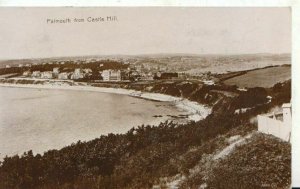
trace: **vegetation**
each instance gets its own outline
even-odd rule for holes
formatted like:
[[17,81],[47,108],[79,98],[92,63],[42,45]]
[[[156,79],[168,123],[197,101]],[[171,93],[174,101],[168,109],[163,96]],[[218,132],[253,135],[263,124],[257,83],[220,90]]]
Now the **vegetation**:
[[22,75],[24,71],[29,71],[27,70],[34,71],[42,71],[40,72],[47,71],[52,71],[54,67],[55,68],[58,67],[61,71],[68,72],[74,71],[74,69],[79,68],[85,69],[87,68],[92,69],[93,73],[92,73],[94,77],[95,73],[98,77],[96,78],[99,79],[99,71],[101,71],[107,69],[125,69],[129,66],[116,61],[107,60],[100,61],[86,64],[81,63],[79,64],[75,63],[72,61],[67,61],[66,60],[64,64],[55,63],[51,64],[48,63],[44,64],[31,65],[31,67],[21,67],[1,68],[0,71],[0,75],[15,73],[17,73],[20,75]]
[[[162,123],[156,127],[143,125],[132,129],[125,134],[111,134],[86,142],[78,142],[59,150],[51,150],[43,154],[33,155],[32,151],[27,152],[21,156],[6,157],[0,166],[0,188],[8,189],[17,188],[150,188],[154,185],[160,184],[161,178],[173,176],[177,174],[189,175],[189,170],[196,166],[206,154],[211,154],[227,143],[221,137],[237,132],[244,135],[256,129],[255,125],[250,123],[251,119],[259,113],[268,111],[272,108],[290,100],[290,81],[276,85],[270,89],[256,88],[243,92],[236,91],[236,87],[220,86],[206,86],[196,83],[176,82],[172,84],[161,82],[154,84],[137,84],[133,85],[121,84],[121,87],[147,90],[153,92],[160,92],[184,97],[208,104],[214,105],[213,113],[203,120],[182,125],[178,125],[171,122]],[[227,188],[237,188],[255,187],[262,183],[275,184],[279,187],[289,186],[290,182],[290,144],[258,136],[249,146],[240,148],[228,158],[221,162],[220,172],[216,169],[211,170],[214,175],[219,175],[206,180],[209,186],[220,188],[225,186],[217,183],[226,180]],[[202,181],[197,177],[185,183],[187,187],[200,185]],[[235,109],[251,107],[247,112],[240,114],[234,114]],[[271,93],[273,98],[269,104],[265,97]],[[281,179],[267,179],[269,173]],[[256,155],[260,158],[261,164],[251,158]],[[239,180],[248,173],[251,179]],[[284,167],[275,167],[278,162]],[[255,180],[258,184],[250,185]],[[241,165],[248,169],[243,171]],[[278,158],[281,154],[283,158]]]
[[131,130],[127,133],[123,135],[117,135],[111,134],[107,136],[103,136],[90,142],[77,142],[77,143],[62,149],[49,151],[42,156],[40,155],[33,156],[31,152],[26,153],[21,157],[16,156],[12,157],[6,157],[0,169],[1,188],[38,188],[42,187],[55,188],[62,186],[78,186],[84,188],[88,186],[92,188],[127,188],[140,188],[154,184],[160,176],[172,176],[170,175],[186,168],[179,168],[168,162],[174,157],[184,152],[190,147],[200,145],[205,141],[225,132],[241,123],[235,116],[230,119],[225,115],[217,118],[211,116],[200,123],[193,123],[186,125],[177,126],[172,123],[162,123],[159,127],[142,126]]
[[248,72],[245,74],[231,78],[223,82],[226,84],[229,85],[236,85],[240,87],[249,87],[247,88],[254,87],[271,87],[276,83],[285,81],[291,78],[291,67],[289,66],[281,66],[277,67],[270,67],[262,69],[252,70]]
[[237,147],[237,148],[229,157],[222,160],[218,163],[218,167],[215,167],[212,172],[213,176],[208,179],[207,184],[209,188],[254,188],[289,188],[291,183],[291,146],[287,143],[281,141],[274,137],[260,134],[253,137],[253,139],[246,145]]
[[200,153],[201,148],[195,150],[193,153],[201,154],[198,164],[191,169],[184,180],[180,184],[180,188],[199,188],[199,186],[206,186],[206,188],[227,188],[231,189],[240,188],[289,188],[291,183],[291,147],[289,143],[281,141],[273,136],[252,132],[252,137],[248,138],[245,143],[238,146],[230,153],[219,159],[214,158],[216,153],[228,146],[228,138],[235,136],[244,136],[246,130],[248,130],[252,128],[243,126],[229,131],[226,135],[213,140],[206,144],[208,146],[214,146],[213,150]]

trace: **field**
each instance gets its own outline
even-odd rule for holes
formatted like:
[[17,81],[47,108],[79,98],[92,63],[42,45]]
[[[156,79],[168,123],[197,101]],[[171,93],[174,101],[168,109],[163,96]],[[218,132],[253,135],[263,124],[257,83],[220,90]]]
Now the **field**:
[[265,88],[271,87],[275,84],[279,82],[282,82],[291,79],[291,67],[289,66],[281,66],[279,67],[273,67],[262,69],[247,72],[246,74],[231,78],[225,81],[224,83],[228,85],[236,85],[240,87],[245,87],[249,88],[256,87],[267,87]]

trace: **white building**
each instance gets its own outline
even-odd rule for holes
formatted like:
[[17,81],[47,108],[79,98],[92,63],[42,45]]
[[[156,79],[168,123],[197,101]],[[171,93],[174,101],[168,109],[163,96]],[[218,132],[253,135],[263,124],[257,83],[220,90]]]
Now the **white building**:
[[87,73],[92,73],[92,69],[88,68],[82,70],[84,71],[82,72]]
[[53,67],[53,72],[54,74],[58,74],[59,72],[59,67],[55,67],[54,69]]
[[11,68],[11,66],[10,65],[6,65],[6,68]]
[[33,71],[32,75],[30,76],[35,77],[37,78],[41,76],[41,72],[39,71]]
[[78,68],[77,67],[71,77],[71,79],[80,79],[84,78],[84,74],[82,70],[83,69]]
[[210,80],[205,80],[202,82],[206,85],[215,85],[214,81]]
[[282,105],[282,112],[278,113],[273,112],[273,113],[265,115],[258,115],[258,131],[263,133],[270,134],[271,134],[286,141],[290,141],[291,137],[292,122],[291,109],[291,105],[292,104],[288,103]]
[[69,79],[69,76],[70,74],[66,72],[62,72],[64,73],[59,73],[58,75],[58,79],[63,79],[61,80]]
[[23,76],[30,76],[31,74],[31,72],[29,71],[24,71],[23,74]]
[[102,77],[104,81],[121,81],[121,71],[119,70],[104,70],[102,73]]
[[58,78],[58,76],[59,72],[60,72],[58,67],[54,67],[56,68],[53,68],[53,77]]
[[245,92],[248,91],[246,88],[237,88],[237,90]]
[[41,78],[46,79],[52,79],[53,77],[53,73],[51,71],[47,71],[45,72],[41,72]]

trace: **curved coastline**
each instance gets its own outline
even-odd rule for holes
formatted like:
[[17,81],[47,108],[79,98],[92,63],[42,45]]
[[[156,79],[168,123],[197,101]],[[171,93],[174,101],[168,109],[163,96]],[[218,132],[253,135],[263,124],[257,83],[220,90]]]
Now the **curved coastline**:
[[70,85],[66,83],[59,83],[37,84],[20,84],[4,83],[0,83],[0,87],[13,87],[24,88],[45,89],[49,89],[70,90],[85,91],[96,92],[107,93],[118,94],[141,98],[148,100],[152,100],[164,102],[168,102],[173,103],[176,107],[185,111],[188,115],[188,120],[193,121],[198,121],[203,119],[207,117],[211,112],[211,108],[193,101],[186,99],[158,93],[153,93],[138,91],[130,89],[117,88],[95,87],[87,85]]

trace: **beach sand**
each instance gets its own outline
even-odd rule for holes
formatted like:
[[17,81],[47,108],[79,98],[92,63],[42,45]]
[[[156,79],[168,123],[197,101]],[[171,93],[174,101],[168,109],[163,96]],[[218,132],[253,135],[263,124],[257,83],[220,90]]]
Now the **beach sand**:
[[203,119],[207,117],[211,112],[211,108],[209,107],[190,100],[178,97],[175,97],[168,95],[157,93],[151,93],[138,91],[129,89],[115,88],[95,87],[87,85],[81,86],[83,85],[70,85],[66,83],[58,82],[53,83],[35,84],[22,84],[0,83],[0,87],[13,87],[26,88],[45,89],[49,89],[72,90],[78,90],[95,92],[108,93],[119,94],[151,100],[174,103],[175,106],[185,111],[188,115],[188,119],[191,121],[198,121]]

